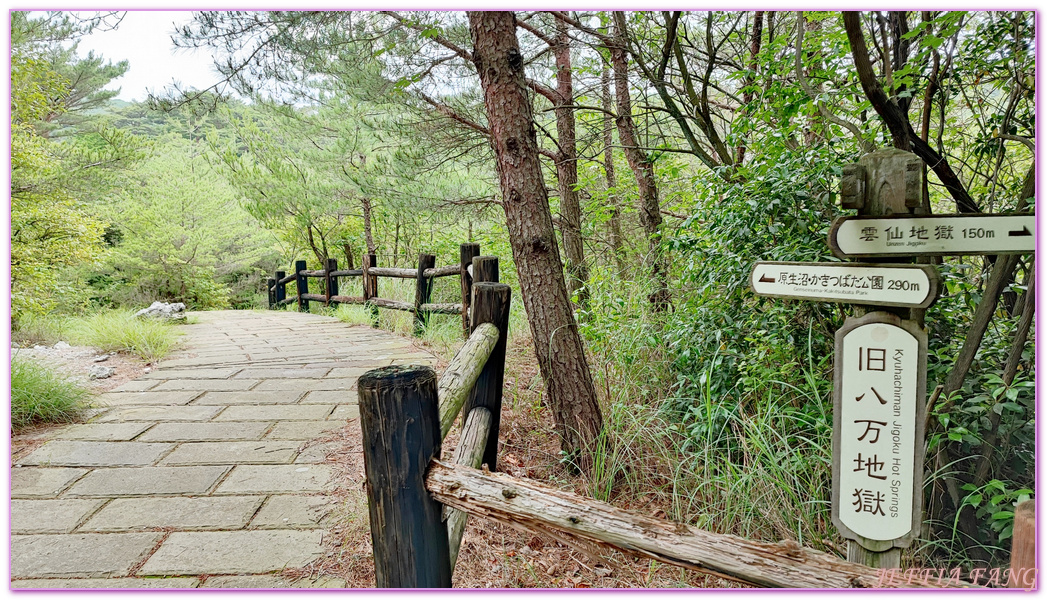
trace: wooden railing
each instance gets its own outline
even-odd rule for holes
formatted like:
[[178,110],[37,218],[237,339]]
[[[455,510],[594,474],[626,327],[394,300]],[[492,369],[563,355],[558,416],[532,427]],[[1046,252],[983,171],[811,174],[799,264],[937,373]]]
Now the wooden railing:
[[[497,473],[497,449],[510,295],[508,285],[479,281],[472,286],[470,336],[440,378],[428,366],[393,366],[369,371],[359,379],[358,386],[370,522],[377,588],[449,587],[468,515],[493,519],[524,531],[545,535],[583,548],[602,547],[760,587],[911,588],[974,587],[951,577],[913,577],[864,566],[792,542],[766,543],[702,530],[680,523],[648,517],[540,483]],[[451,460],[441,457],[441,444],[460,412],[465,414],[461,437]]]
[[[473,282],[498,282],[498,258],[491,256],[479,256],[479,243],[461,244],[459,264],[435,267],[435,255],[422,253],[419,257],[417,269],[377,267],[377,255],[364,254],[362,268],[339,270],[337,260],[328,258],[323,270],[308,270],[305,260],[296,260],[293,274],[278,270],[266,282],[269,309],[274,309],[291,304],[297,304],[300,311],[309,312],[310,302],[320,302],[327,306],[342,304],[359,304],[369,307],[373,324],[377,327],[378,307],[415,313],[415,333],[420,332],[428,323],[430,314],[462,314],[464,335],[469,334],[469,309]],[[411,303],[379,297],[378,277],[388,277],[415,280],[415,301]],[[461,283],[461,303],[431,303],[434,278],[459,275]],[[340,295],[340,279],[360,277],[362,282],[362,296]],[[309,293],[309,278],[318,278],[324,281],[323,294]],[[295,296],[287,297],[287,284],[295,282]]]

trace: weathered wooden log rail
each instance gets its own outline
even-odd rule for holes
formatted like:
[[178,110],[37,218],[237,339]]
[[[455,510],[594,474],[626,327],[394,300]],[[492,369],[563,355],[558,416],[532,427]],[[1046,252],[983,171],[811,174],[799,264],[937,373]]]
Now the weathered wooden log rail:
[[[417,334],[427,325],[430,314],[462,314],[464,334],[469,335],[469,311],[473,282],[498,282],[497,257],[479,256],[479,245],[474,243],[460,245],[460,259],[458,264],[435,267],[435,255],[420,253],[417,269],[378,267],[376,254],[364,254],[362,269],[338,269],[337,259],[326,259],[325,269],[307,269],[305,261],[295,260],[295,270],[290,275],[278,270],[266,283],[269,309],[274,309],[296,303],[300,311],[307,312],[311,302],[319,302],[327,306],[342,304],[364,305],[370,307],[373,325],[377,326],[377,308],[405,311],[415,314],[415,330]],[[411,303],[378,297],[378,277],[414,279],[416,283],[415,302]],[[434,278],[459,276],[461,281],[461,303],[432,303],[431,298]],[[360,277],[362,282],[362,297],[339,294],[339,279]],[[312,278],[324,279],[324,294],[310,293],[308,280]],[[294,282],[296,286],[295,295],[287,296],[287,284]]]
[[[427,366],[394,366],[370,371],[361,377],[358,384],[372,541],[378,587],[449,587],[468,515],[490,518],[527,532],[542,534],[586,550],[595,547],[613,548],[625,553],[759,587],[836,588],[936,588],[974,587],[946,573],[927,577],[885,571],[858,564],[787,541],[775,544],[705,531],[681,523],[651,518],[533,481],[497,473],[497,448],[510,294],[508,285],[478,281],[472,286],[470,336],[440,378]],[[441,445],[460,412],[465,415],[461,437],[451,463],[441,461]]]

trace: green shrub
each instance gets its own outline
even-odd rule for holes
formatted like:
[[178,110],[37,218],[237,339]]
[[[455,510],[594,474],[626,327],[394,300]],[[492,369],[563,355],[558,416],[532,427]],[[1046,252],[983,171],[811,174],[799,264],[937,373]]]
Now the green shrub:
[[62,378],[37,361],[15,355],[11,362],[11,421],[13,427],[17,428],[37,423],[49,423],[70,422],[74,420],[85,406],[90,394],[86,388],[76,382]]
[[104,351],[114,351],[130,353],[150,362],[155,362],[169,353],[178,344],[177,333],[169,324],[157,321],[136,318],[131,310],[113,310],[71,320],[68,329],[69,343],[93,346]]

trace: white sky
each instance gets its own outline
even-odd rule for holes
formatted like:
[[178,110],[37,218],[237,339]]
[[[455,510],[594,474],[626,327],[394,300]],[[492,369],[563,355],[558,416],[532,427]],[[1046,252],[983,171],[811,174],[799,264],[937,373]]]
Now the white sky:
[[220,78],[214,71],[212,58],[208,49],[192,50],[176,49],[171,42],[171,35],[177,27],[190,21],[191,11],[166,11],[130,10],[115,30],[96,32],[81,39],[78,50],[81,57],[91,50],[111,61],[129,60],[131,66],[126,74],[110,83],[107,89],[121,89],[118,99],[144,101],[150,91],[159,94],[176,82],[186,87],[205,88],[217,82]]

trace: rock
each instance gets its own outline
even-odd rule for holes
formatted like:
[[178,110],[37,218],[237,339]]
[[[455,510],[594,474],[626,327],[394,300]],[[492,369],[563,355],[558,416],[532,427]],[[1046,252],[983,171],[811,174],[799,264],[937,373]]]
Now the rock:
[[33,350],[39,350],[37,351],[43,350],[47,350],[47,347],[42,345],[34,345],[33,348]]
[[11,348],[16,349],[21,348],[21,346],[20,344],[16,342],[12,342],[11,344]]
[[109,359],[114,354],[104,354],[93,358],[93,362],[97,363],[102,362],[103,362]]
[[88,375],[90,379],[103,379],[108,378],[114,375],[117,370],[113,367],[97,365],[90,367]]
[[60,341],[53,345],[54,350],[55,349],[68,349],[72,347],[67,343],[63,341]]
[[138,311],[135,316],[141,318],[151,318],[168,321],[186,321],[185,306],[183,303],[165,303],[157,301],[148,308]]

